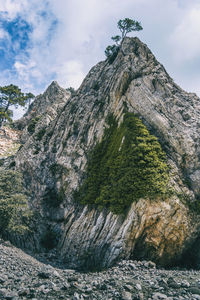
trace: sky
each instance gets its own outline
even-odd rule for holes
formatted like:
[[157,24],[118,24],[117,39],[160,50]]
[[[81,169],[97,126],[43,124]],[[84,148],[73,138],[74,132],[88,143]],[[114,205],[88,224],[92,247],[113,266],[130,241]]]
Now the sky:
[[[200,0],[68,0],[0,0],[0,86],[12,84],[18,85],[24,92],[31,92],[36,95],[43,93],[54,79],[64,88],[73,87],[77,89],[92,66],[105,58],[104,52],[106,47],[112,43],[111,36],[119,34],[117,23],[119,19],[129,18],[140,21],[143,27],[143,31],[130,33],[129,36],[138,36],[151,50],[156,57],[165,67],[170,76],[184,89],[189,92],[194,92],[200,95]],[[21,115],[21,109],[15,113],[15,119]]]

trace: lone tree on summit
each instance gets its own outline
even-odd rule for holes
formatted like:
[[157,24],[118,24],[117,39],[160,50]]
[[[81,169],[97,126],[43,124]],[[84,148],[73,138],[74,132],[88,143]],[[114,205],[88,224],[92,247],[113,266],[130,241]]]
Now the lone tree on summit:
[[20,88],[19,87],[12,84],[10,84],[10,85],[2,87],[0,87],[0,129],[1,127],[5,121],[7,121],[11,122],[13,113],[10,109],[11,106],[14,106],[16,108],[19,106],[25,106],[27,102],[29,102],[35,96],[31,93],[25,93],[27,94],[22,93]]
[[122,41],[123,39],[127,34],[128,33],[134,31],[139,31],[143,29],[140,22],[127,18],[126,18],[122,20],[119,20],[117,25],[118,25],[119,30],[120,30],[122,35],[121,37]]
[[120,47],[120,42],[122,42],[125,37],[126,37],[127,33],[134,31],[139,31],[143,29],[140,22],[127,18],[118,21],[117,25],[119,29],[121,32],[121,36],[119,35],[117,35],[110,38],[116,43],[114,45],[110,45],[106,48],[105,53],[105,54],[108,59],[109,63],[112,63],[116,57]]

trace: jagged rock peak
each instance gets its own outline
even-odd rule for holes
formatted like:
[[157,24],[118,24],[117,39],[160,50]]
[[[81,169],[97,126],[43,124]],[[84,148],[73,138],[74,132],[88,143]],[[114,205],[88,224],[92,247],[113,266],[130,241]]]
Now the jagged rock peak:
[[48,87],[48,88],[56,86],[56,87],[60,87],[57,81],[53,80],[49,86]]
[[[69,92],[65,89],[58,85],[57,81],[52,81],[52,83],[50,84],[42,95],[43,99],[44,97],[47,102],[51,101],[49,102],[55,102],[56,99],[57,101],[57,97],[62,94],[64,96],[66,95],[68,97],[70,96],[70,92]],[[44,103],[44,98],[43,101]]]
[[136,55],[140,54],[138,52],[138,50],[151,54],[152,54],[150,50],[147,45],[143,43],[140,39],[136,37],[132,38],[130,37],[125,37],[122,43],[121,48],[126,55],[130,54],[131,53],[135,53]]
[[52,94],[56,93],[56,94],[60,92],[60,91],[64,91],[68,94],[70,94],[70,93],[60,86],[57,81],[51,81],[53,82],[49,85],[44,93],[45,95],[45,93]]
[[[53,81],[47,88],[45,92],[44,93],[37,96],[34,101],[30,106],[28,110],[24,116],[19,120],[18,119],[15,123],[15,127],[19,129],[22,129],[29,124],[30,120],[45,114],[51,111],[50,116],[51,114],[51,119],[54,119],[57,115],[58,111],[60,111],[72,94],[65,89],[59,86],[57,82]],[[22,135],[23,140],[24,140],[28,137],[26,136]]]
[[59,86],[59,85],[56,81],[52,81],[52,82],[47,88],[44,93],[36,97],[35,101],[32,103],[26,115],[27,115],[34,112],[34,115],[40,114],[44,113],[47,109],[52,107],[52,105],[56,105],[65,103],[68,98],[69,98],[71,94],[63,88]]

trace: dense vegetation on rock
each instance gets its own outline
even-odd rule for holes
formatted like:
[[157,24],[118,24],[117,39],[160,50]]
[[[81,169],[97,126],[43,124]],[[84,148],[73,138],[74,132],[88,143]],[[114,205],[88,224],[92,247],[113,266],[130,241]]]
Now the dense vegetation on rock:
[[9,232],[13,232],[24,233],[28,228],[28,221],[31,215],[30,211],[28,208],[28,204],[26,195],[24,193],[22,183],[22,178],[20,173],[15,171],[9,170],[5,170],[1,169],[0,172],[0,233],[3,234]]
[[165,195],[167,191],[167,186],[169,177],[165,154],[162,150],[157,138],[151,135],[141,120],[132,113],[125,113],[123,122],[119,127],[116,119],[110,116],[108,120],[109,127],[106,130],[102,141],[96,145],[89,161],[87,171],[87,176],[77,194],[77,198],[84,204],[96,204],[102,207],[108,207],[113,213],[124,213],[133,201],[147,197],[151,198]]

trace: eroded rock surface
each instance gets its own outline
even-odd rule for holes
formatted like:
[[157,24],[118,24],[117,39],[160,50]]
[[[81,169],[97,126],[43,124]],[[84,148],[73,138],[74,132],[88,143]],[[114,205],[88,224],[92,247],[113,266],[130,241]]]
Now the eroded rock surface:
[[8,127],[3,126],[0,130],[0,159],[11,156],[15,154],[19,148],[21,144],[20,143],[20,136],[21,132]]
[[[22,138],[24,145],[16,155],[16,165],[24,175],[27,190],[31,192],[31,207],[39,214],[36,231],[45,238],[46,232],[51,233],[55,240],[60,253],[69,266],[78,268],[103,267],[109,266],[119,259],[139,258],[143,259],[148,258],[164,265],[170,265],[180,260],[182,256],[196,240],[199,235],[200,220],[198,215],[188,209],[187,201],[195,201],[199,194],[200,142],[200,100],[195,94],[187,93],[177,86],[169,76],[162,65],[157,61],[149,49],[136,38],[126,38],[114,62],[110,65],[107,60],[96,65],[91,70],[76,93],[73,97],[55,83],[50,86],[45,93],[37,98],[25,120]],[[96,208],[85,207],[75,202],[73,196],[74,192],[81,184],[90,152],[96,143],[102,139],[107,124],[106,119],[112,113],[121,123],[125,110],[138,114],[152,134],[156,135],[167,155],[169,165],[171,166],[170,175],[171,186],[176,193],[166,199],[142,199],[132,205],[126,215],[114,215],[108,210],[100,211]],[[39,117],[31,128],[30,123],[39,113]]]

